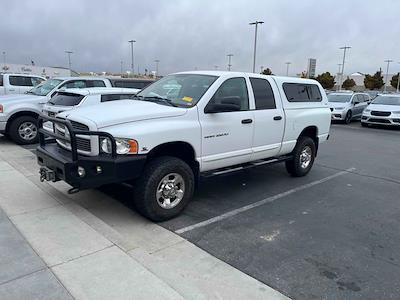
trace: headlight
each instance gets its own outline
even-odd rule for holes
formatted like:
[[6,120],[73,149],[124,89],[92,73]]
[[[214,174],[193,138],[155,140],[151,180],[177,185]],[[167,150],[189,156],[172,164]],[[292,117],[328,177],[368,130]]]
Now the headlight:
[[[127,139],[115,138],[116,146],[116,150],[117,154],[137,154],[138,152],[138,144],[136,140],[131,139]],[[100,147],[102,152],[110,154],[112,152],[112,148],[110,139],[106,138],[105,138],[100,141]]]
[[3,105],[0,104],[0,113],[3,113]]
[[336,110],[344,110],[344,107],[338,107],[336,108],[334,109]]
[[369,109],[363,109],[365,110],[362,112],[368,113],[372,111]]

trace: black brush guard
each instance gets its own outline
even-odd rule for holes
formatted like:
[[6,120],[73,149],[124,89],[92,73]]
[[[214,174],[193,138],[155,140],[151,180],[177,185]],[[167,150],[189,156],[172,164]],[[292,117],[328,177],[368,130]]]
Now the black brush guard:
[[[41,180],[51,181],[55,182],[61,180],[65,181],[73,187],[75,191],[82,189],[95,188],[107,184],[128,181],[139,177],[143,170],[146,159],[146,155],[117,155],[115,139],[111,134],[106,132],[74,130],[71,123],[67,120],[42,116],[39,118],[38,128],[39,138],[39,145],[37,149],[37,158],[40,169]],[[100,142],[100,138],[108,138],[111,142],[111,154],[100,154],[96,156],[85,156],[78,153],[77,140],[76,142],[77,135],[82,136],[98,136]],[[57,134],[55,128],[56,124],[61,124],[69,134],[64,136]],[[53,132],[43,128],[43,122],[52,122]],[[58,145],[57,140],[70,144],[70,150],[65,149]],[[84,171],[84,176],[78,174],[78,168]]]

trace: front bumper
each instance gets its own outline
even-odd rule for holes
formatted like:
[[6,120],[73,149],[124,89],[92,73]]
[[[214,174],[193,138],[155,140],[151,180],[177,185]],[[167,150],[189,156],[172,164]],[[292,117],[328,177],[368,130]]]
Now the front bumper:
[[[37,159],[38,163],[41,167],[41,180],[57,181],[62,180],[77,189],[82,189],[95,188],[107,184],[122,182],[134,179],[140,176],[144,168],[147,157],[146,155],[116,155],[115,140],[110,134],[103,132],[79,131],[73,129],[69,121],[51,118],[41,117],[39,120],[39,140],[40,144],[37,150]],[[92,135],[104,137],[111,140],[112,150],[112,154],[103,154],[96,156],[86,156],[78,154],[76,139],[76,135]],[[43,123],[49,121],[56,123],[60,123],[66,126],[70,137],[60,136],[53,132],[43,128]],[[71,145],[71,150],[67,150],[62,148],[57,144],[56,140],[68,141]],[[78,175],[78,168],[84,170],[83,174]]]
[[345,119],[346,113],[342,111],[337,111],[333,110],[331,114],[331,120],[334,120],[341,121]]
[[391,117],[393,116],[387,117],[382,116],[366,115],[362,115],[361,120],[362,123],[371,124],[381,125],[392,126],[400,126],[400,117]]
[[[106,155],[93,157],[79,156],[77,160],[72,160],[70,151],[63,149],[56,144],[46,144],[48,145],[38,147],[36,152],[38,164],[54,172],[54,177],[53,181],[63,180],[74,188],[82,189],[95,188],[106,184],[122,182],[134,179],[140,176],[143,170],[146,160],[146,155],[122,156],[118,156],[114,158]],[[81,177],[78,174],[78,167],[85,169],[85,176]]]

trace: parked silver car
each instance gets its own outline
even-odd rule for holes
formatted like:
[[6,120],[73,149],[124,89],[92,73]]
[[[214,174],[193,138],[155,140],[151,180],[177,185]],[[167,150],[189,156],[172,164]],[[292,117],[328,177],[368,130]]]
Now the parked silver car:
[[362,114],[364,109],[368,106],[371,101],[370,96],[366,93],[340,92],[331,93],[327,96],[329,102],[328,104],[331,110],[332,114],[332,120],[342,121],[348,125],[352,120],[357,119],[361,119]]

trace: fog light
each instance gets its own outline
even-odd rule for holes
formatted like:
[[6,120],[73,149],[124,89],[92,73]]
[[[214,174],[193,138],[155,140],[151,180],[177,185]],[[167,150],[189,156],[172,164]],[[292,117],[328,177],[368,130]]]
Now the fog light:
[[78,165],[78,170],[77,170],[79,177],[85,177],[86,173],[85,169],[83,167],[79,166]]
[[97,166],[96,169],[97,174],[101,174],[102,172],[102,167],[101,166]]

